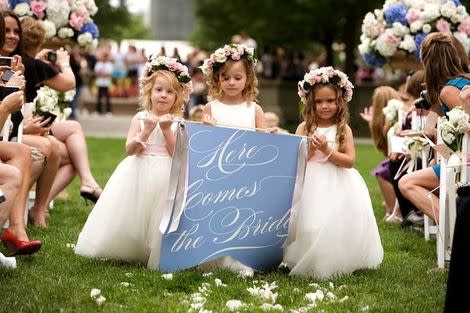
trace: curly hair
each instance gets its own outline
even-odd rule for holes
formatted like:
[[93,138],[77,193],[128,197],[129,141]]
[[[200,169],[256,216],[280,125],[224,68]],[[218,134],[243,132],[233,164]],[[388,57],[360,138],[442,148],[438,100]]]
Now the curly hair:
[[307,102],[302,112],[302,117],[305,122],[305,133],[310,136],[318,127],[318,118],[315,107],[315,95],[318,89],[323,88],[329,88],[336,93],[336,104],[338,108],[335,119],[337,127],[336,137],[335,140],[338,145],[338,150],[342,152],[345,147],[345,140],[346,126],[349,120],[349,112],[347,103],[343,97],[343,91],[336,84],[328,83],[323,84],[318,84],[307,94]]
[[244,67],[247,78],[242,94],[244,99],[249,102],[255,100],[259,92],[257,87],[258,83],[254,67],[251,62],[243,58],[238,61],[231,60],[227,60],[222,66],[213,72],[208,77],[207,83],[209,88],[208,91],[208,97],[210,100],[219,99],[223,98],[223,91],[220,85],[220,77],[226,73],[236,62],[243,62]]
[[140,105],[143,110],[151,111],[153,105],[151,100],[152,90],[155,82],[158,77],[165,79],[170,82],[172,89],[176,92],[176,97],[175,101],[170,110],[170,114],[182,115],[182,111],[184,103],[184,91],[182,86],[177,79],[174,73],[166,70],[158,70],[153,73],[149,76],[142,79],[142,100]]
[[36,51],[46,40],[46,32],[43,26],[41,21],[33,19],[32,17],[26,16],[21,19],[21,26],[23,30],[23,44],[24,50],[31,51],[31,50]]

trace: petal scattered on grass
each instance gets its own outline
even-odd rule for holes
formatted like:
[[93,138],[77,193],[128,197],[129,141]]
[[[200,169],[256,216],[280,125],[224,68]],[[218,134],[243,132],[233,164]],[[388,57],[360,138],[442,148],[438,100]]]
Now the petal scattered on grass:
[[166,280],[172,280],[173,278],[173,274],[171,273],[165,273],[167,274],[162,274],[161,277]]

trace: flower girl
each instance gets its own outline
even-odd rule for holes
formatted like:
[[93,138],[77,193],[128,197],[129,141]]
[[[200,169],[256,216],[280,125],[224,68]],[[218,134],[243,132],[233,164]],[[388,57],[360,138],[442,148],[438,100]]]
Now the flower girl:
[[[209,124],[218,124],[222,126],[237,127],[248,129],[265,129],[266,125],[262,108],[254,101],[258,93],[257,86],[258,82],[255,71],[256,59],[254,56],[254,50],[243,45],[235,44],[231,44],[218,49],[207,59],[203,62],[202,71],[208,77],[209,97],[211,101],[207,103],[203,111],[204,115],[203,122]],[[235,272],[239,272],[243,276],[253,276],[254,270],[229,256],[225,256],[201,265],[202,268],[221,267],[229,269]]]
[[296,134],[311,137],[308,152],[308,160],[301,200],[293,208],[291,226],[284,253],[284,260],[290,269],[290,275],[312,276],[318,278],[325,278],[344,273],[350,273],[358,269],[377,267],[382,261],[383,251],[367,187],[359,173],[352,167],[355,160],[355,152],[352,132],[347,123],[349,115],[347,104],[352,98],[352,85],[344,73],[327,66],[309,72],[304,76],[304,80],[299,82],[298,91],[301,100],[305,106],[302,113],[304,121],[298,126]]
[[158,229],[166,200],[169,182],[171,164],[176,138],[175,134],[177,123],[173,122],[175,116],[182,114],[182,105],[191,92],[191,83],[187,68],[170,57],[150,57],[142,78],[143,94],[143,111],[136,114],[131,121],[126,143],[126,150],[129,155],[118,166],[108,182],[79,236],[75,251],[77,254],[92,257],[119,259],[146,263],[149,268],[158,268],[162,235]]

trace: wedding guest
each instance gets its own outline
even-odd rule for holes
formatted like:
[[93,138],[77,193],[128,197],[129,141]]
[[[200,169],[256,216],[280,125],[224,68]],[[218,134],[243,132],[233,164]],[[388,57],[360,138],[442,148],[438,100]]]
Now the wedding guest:
[[264,116],[266,123],[267,128],[274,129],[274,128],[278,130],[276,131],[279,133],[289,133],[288,131],[284,129],[279,127],[280,120],[278,115],[276,113],[272,112],[266,112],[265,111]]
[[[213,99],[204,106],[204,117],[203,122],[214,125],[219,124],[223,126],[238,127],[249,129],[266,129],[266,124],[261,106],[254,101],[258,94],[258,82],[255,70],[256,59],[255,61],[253,50],[242,45],[226,46],[215,51],[215,53],[223,51],[227,57],[224,62],[211,62],[215,59],[214,54],[209,58],[205,60],[202,69],[203,73],[207,76],[207,81],[209,88],[209,98]],[[222,267],[238,273],[243,276],[250,277],[254,275],[254,269],[246,265],[230,256],[224,256],[200,265],[204,269],[208,270],[214,267]]]
[[[159,229],[167,199],[171,165],[176,141],[175,133],[177,124],[174,120],[176,116],[180,115],[183,102],[189,98],[190,86],[187,68],[180,63],[175,63],[168,57],[150,58],[142,79],[143,83],[142,111],[136,114],[132,119],[126,142],[126,151],[128,155],[118,166],[109,180],[101,196],[89,216],[79,236],[75,250],[76,254],[96,258],[108,258],[145,263],[151,269],[158,269],[162,234]],[[108,222],[111,215],[113,222]]]
[[203,120],[203,115],[204,105],[197,105],[193,107],[192,107],[189,113],[189,119],[192,121],[198,122],[202,122]]
[[[349,113],[347,105],[352,97],[352,85],[345,74],[330,67],[324,67],[310,72],[298,85],[301,100],[305,105],[302,114],[304,121],[298,126],[296,134],[311,137],[306,157],[307,163],[302,195],[297,206],[293,206],[288,239],[284,251],[284,261],[290,269],[289,275],[311,276],[316,278],[323,279],[338,275],[351,273],[356,270],[364,268],[376,268],[381,264],[383,257],[383,250],[367,186],[358,171],[352,168],[355,161],[355,151],[352,131],[348,125]],[[345,189],[349,192],[337,192]]]
[[[441,110],[444,114],[454,107],[464,105],[459,96],[461,89],[465,86],[470,84],[469,61],[463,47],[456,38],[449,34],[441,33],[431,33],[422,42],[420,54],[425,73],[425,77],[428,99],[434,110]],[[407,174],[399,182],[399,187],[404,196],[414,204],[417,208],[436,222],[439,220],[439,209],[438,196],[433,193],[439,185],[440,167],[439,164]],[[428,116],[427,120],[431,120]]]
[[97,98],[96,111],[100,114],[104,113],[102,109],[102,105],[101,103],[103,97],[105,99],[106,111],[107,116],[112,116],[112,105],[111,105],[109,89],[110,88],[113,70],[113,64],[111,60],[111,57],[108,51],[103,51],[98,57],[98,61],[95,66],[94,70],[96,77],[96,83],[98,87],[98,93]]
[[[81,196],[86,200],[90,200],[96,202],[101,193],[101,189],[92,174],[90,168],[87,147],[84,134],[80,124],[76,121],[62,121],[58,123],[53,123],[50,129],[55,139],[57,139],[58,152],[60,156],[60,161],[58,170],[50,190],[46,195],[46,207],[73,179],[78,174],[81,183],[80,192]],[[40,58],[49,50],[40,50],[45,41],[45,31],[40,21],[25,16],[21,22],[24,27],[23,36],[23,40],[27,48],[25,60],[28,65],[28,69],[25,73],[34,82],[34,86],[29,85],[29,89],[30,97],[35,97],[38,89],[41,84],[45,84],[58,91],[67,91],[67,88],[72,88],[70,82],[60,81],[60,77],[71,80],[75,77],[68,71],[71,66],[67,66],[69,59],[68,55],[65,51],[57,50],[57,63],[60,68],[65,68],[66,72],[59,72],[51,65],[40,60],[28,56],[38,54]],[[46,215],[45,208],[41,208],[35,215],[37,220],[41,220],[41,224],[45,224],[44,220]],[[41,73],[50,73],[50,78],[46,78],[40,75],[33,75],[32,72]]]

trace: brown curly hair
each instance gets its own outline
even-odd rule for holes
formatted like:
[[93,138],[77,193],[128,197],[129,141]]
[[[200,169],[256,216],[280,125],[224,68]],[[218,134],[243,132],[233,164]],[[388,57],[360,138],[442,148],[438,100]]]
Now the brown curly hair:
[[143,110],[151,111],[152,107],[151,96],[153,87],[155,82],[158,77],[161,77],[169,81],[173,90],[175,91],[176,95],[175,101],[170,110],[170,114],[182,115],[182,111],[184,103],[183,92],[184,92],[183,88],[177,79],[174,73],[166,70],[158,70],[153,73],[149,76],[142,79],[142,91],[143,97],[140,106]]
[[318,89],[326,87],[332,89],[336,94],[336,104],[338,108],[335,119],[337,127],[336,138],[335,140],[338,145],[338,150],[342,152],[345,147],[345,140],[346,126],[349,120],[349,111],[347,106],[347,102],[343,98],[343,91],[336,85],[329,83],[323,84],[316,84],[312,90],[308,93],[307,98],[307,102],[302,112],[302,117],[305,122],[305,133],[310,136],[318,127],[318,117],[316,113],[315,106],[315,94]]
[[208,96],[209,100],[220,99],[223,97],[223,91],[220,86],[220,76],[224,75],[236,62],[243,62],[247,78],[246,82],[245,87],[242,92],[243,97],[246,101],[250,102],[255,100],[259,92],[257,86],[258,86],[258,82],[255,71],[252,61],[249,61],[244,58],[240,59],[242,60],[236,61],[230,59],[225,62],[222,66],[213,72],[208,77],[207,83],[209,88],[208,91]]

